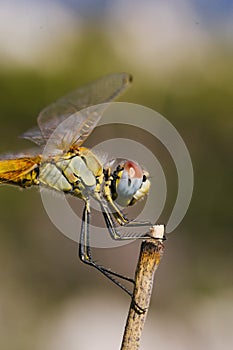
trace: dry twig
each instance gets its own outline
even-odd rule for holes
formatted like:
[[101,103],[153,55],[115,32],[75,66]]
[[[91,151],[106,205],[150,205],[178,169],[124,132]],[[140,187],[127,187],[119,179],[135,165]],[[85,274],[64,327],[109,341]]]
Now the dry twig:
[[129,311],[122,343],[121,350],[135,350],[139,349],[139,345],[143,328],[145,322],[149,307],[153,284],[154,274],[158,267],[164,250],[163,242],[164,232],[164,225],[156,225],[151,230],[151,237],[142,242],[138,263],[135,275],[135,285],[132,300]]

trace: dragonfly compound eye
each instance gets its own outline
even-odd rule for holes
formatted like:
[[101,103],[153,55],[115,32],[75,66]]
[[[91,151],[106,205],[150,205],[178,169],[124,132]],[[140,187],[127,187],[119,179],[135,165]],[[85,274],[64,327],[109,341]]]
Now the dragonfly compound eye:
[[135,162],[130,160],[125,160],[119,172],[118,167],[114,173],[117,177],[115,175],[115,190],[116,194],[115,199],[116,203],[124,207],[131,205],[137,200],[133,199],[142,186],[143,180],[143,171],[141,167]]

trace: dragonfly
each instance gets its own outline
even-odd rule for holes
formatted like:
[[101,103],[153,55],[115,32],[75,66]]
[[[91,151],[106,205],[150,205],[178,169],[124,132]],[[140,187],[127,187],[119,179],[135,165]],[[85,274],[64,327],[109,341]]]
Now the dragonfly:
[[92,257],[90,241],[90,214],[91,210],[90,201],[93,198],[99,203],[107,228],[112,238],[116,240],[129,239],[135,239],[135,235],[124,237],[117,229],[116,223],[122,226],[151,226],[151,223],[131,221],[126,217],[121,208],[132,206],[148,194],[150,186],[149,174],[135,160],[115,159],[104,165],[90,149],[82,145],[97,125],[109,103],[121,95],[132,82],[132,75],[125,73],[118,73],[105,76],[74,91],[52,103],[40,112],[37,119],[38,126],[23,133],[20,137],[30,140],[38,146],[34,152],[30,151],[23,153],[7,155],[0,158],[0,184],[9,184],[27,188],[33,186],[40,186],[74,196],[84,201],[78,254],[81,261],[97,269],[121,288],[131,295],[131,293],[116,277],[135,283],[133,279],[117,273],[96,263]]

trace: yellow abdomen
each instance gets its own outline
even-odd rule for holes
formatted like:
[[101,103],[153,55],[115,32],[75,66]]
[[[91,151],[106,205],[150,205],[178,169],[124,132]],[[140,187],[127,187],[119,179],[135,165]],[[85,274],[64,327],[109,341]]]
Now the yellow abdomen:
[[37,185],[38,183],[37,179],[39,170],[39,165],[41,161],[41,157],[39,156],[28,158],[30,157],[25,157],[13,159],[4,159],[0,160],[0,184],[6,183],[11,184],[18,185],[22,187],[28,187],[32,185]]

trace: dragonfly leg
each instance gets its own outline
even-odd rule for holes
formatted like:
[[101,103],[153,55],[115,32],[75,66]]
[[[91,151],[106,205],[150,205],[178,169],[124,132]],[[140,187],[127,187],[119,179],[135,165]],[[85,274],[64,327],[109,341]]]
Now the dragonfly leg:
[[[106,205],[103,201],[99,201],[105,221],[109,232],[112,239],[117,240],[131,240],[139,238],[145,238],[149,236],[149,234],[147,233],[138,235],[138,234],[122,235],[122,234],[118,232],[117,228],[115,227],[115,223],[113,217],[113,216],[118,215],[115,211],[115,213],[111,213],[109,208],[107,204]],[[141,222],[131,221],[127,220],[124,216],[124,224],[121,220],[121,226],[130,227],[140,227],[138,226],[144,227],[149,226],[150,228],[152,224],[148,222]],[[119,212],[123,215],[120,211]]]
[[146,310],[140,307],[133,299],[133,295],[131,291],[130,291],[123,285],[117,280],[113,277],[117,277],[132,283],[135,284],[134,279],[124,276],[108,269],[98,264],[93,260],[91,255],[90,240],[89,233],[90,215],[90,211],[89,202],[87,201],[85,205],[83,213],[81,230],[79,248],[79,256],[81,261],[95,268],[103,274],[115,284],[128,294],[132,299],[133,304],[135,309],[137,313],[141,314],[145,313]]
[[114,202],[111,197],[112,196],[106,196],[106,200],[109,207],[118,223],[122,226],[126,226],[137,227],[141,226],[143,227],[148,226],[152,226],[154,225],[150,222],[148,221],[130,221],[122,212]]
[[96,263],[92,258],[90,244],[89,230],[90,218],[90,210],[89,203],[88,200],[85,204],[85,207],[83,213],[81,230],[79,248],[79,257],[81,261],[89,265],[94,267],[102,273],[122,289],[128,294],[132,297],[132,293],[129,290],[113,277],[114,276],[125,280],[134,284],[134,280],[131,278],[124,276],[102,266]]

